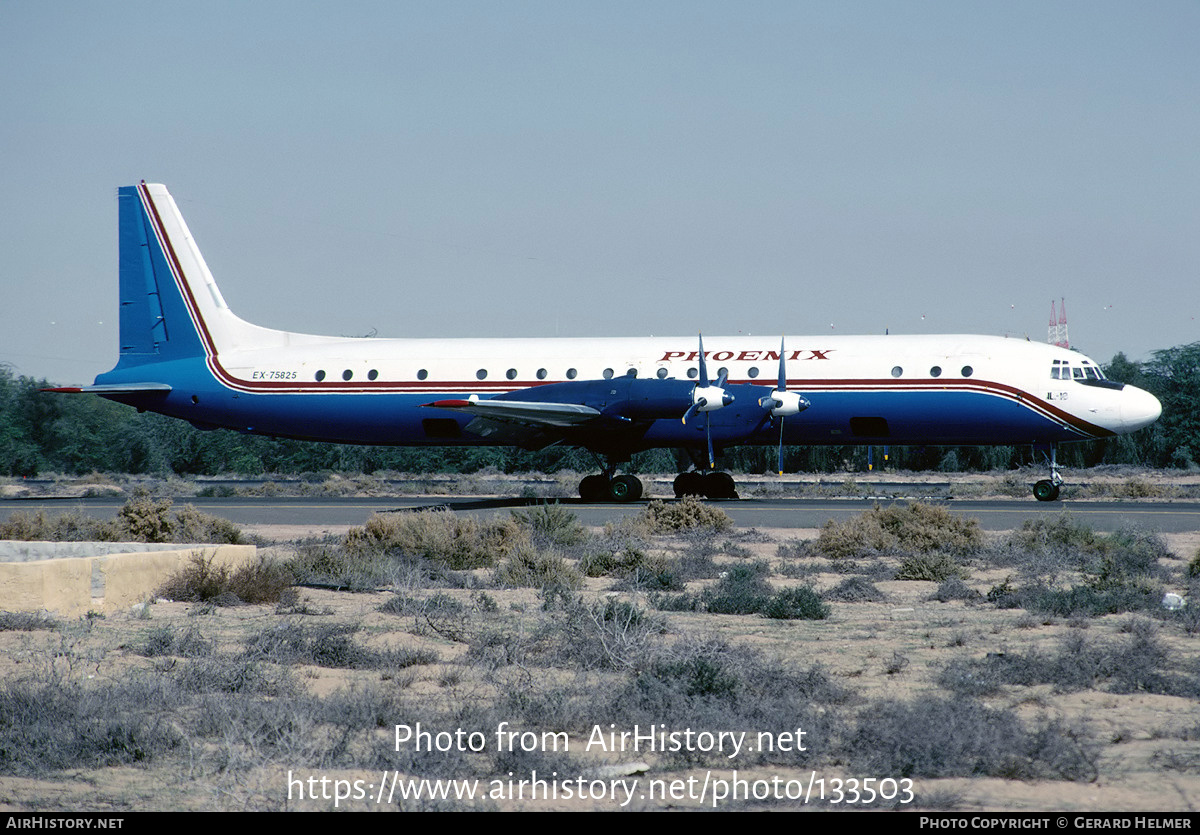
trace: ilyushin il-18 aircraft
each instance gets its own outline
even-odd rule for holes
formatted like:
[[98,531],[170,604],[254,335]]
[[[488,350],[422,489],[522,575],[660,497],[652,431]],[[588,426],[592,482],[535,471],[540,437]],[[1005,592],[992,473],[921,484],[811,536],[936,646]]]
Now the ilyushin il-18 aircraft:
[[967,335],[786,336],[777,341],[752,336],[656,338],[345,338],[285,332],[249,324],[229,310],[176,204],[164,185],[143,183],[119,189],[119,361],[91,385],[54,390],[91,393],[135,407],[187,420],[198,427],[327,442],[384,445],[515,445],[534,450],[559,443],[587,449],[603,471],[583,478],[578,491],[588,501],[632,501],[643,495],[639,479],[616,471],[636,452],[659,447],[688,449],[695,466],[673,482],[676,495],[736,498],[734,479],[715,469],[716,454],[732,445],[754,445],[786,445],[1033,445],[1045,452],[1050,476],[1032,487],[1037,500],[1054,501],[1062,483],[1055,456],[1058,443],[1128,433],[1153,423],[1162,411],[1156,398],[1143,390],[1106,379],[1098,364],[1075,351],[1023,339]]

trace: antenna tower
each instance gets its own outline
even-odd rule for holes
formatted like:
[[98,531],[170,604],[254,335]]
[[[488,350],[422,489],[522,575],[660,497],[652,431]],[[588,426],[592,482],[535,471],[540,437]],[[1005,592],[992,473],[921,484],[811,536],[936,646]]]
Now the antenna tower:
[[1065,298],[1060,298],[1061,306],[1056,314],[1055,301],[1051,301],[1051,311],[1048,330],[1048,343],[1069,349],[1069,344],[1065,303]]

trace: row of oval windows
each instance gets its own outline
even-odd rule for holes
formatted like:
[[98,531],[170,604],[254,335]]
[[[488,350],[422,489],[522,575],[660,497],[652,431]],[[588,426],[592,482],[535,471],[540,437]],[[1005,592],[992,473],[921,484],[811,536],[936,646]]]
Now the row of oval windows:
[[[960,370],[962,378],[973,376],[973,366],[965,365]],[[944,370],[939,366],[932,366],[929,371],[930,376],[936,378],[941,376]],[[902,366],[894,366],[891,371],[891,376],[898,378],[904,375]],[[341,375],[344,381],[351,381],[354,375],[352,370],[346,368]],[[511,367],[505,375],[508,380],[515,380],[518,376],[518,371]],[[657,369],[656,376],[660,379],[665,379],[668,375],[668,371],[664,366]],[[372,369],[367,372],[367,380],[374,381],[379,377],[379,371]],[[566,373],[566,378],[570,380],[576,379],[578,373],[575,368],[569,368]],[[315,375],[316,381],[320,382],[326,380],[326,370],[318,370]],[[488,375],[487,369],[480,369],[475,373],[478,380],[485,380]],[[420,369],[417,373],[417,379],[422,381],[428,379],[428,370]],[[548,371],[540,367],[536,373],[537,379],[542,380],[548,376]],[[752,367],[747,371],[750,378],[757,378],[760,373],[758,367]],[[695,379],[698,375],[697,368],[688,368],[687,375],[689,379]],[[604,379],[611,379],[615,373],[612,368],[606,368],[603,373]],[[630,368],[625,372],[626,376],[637,377],[637,369]],[[717,378],[728,374],[728,369],[722,366],[717,373]]]
[[[935,378],[941,377],[943,370],[940,366],[932,366],[929,371],[929,376]],[[960,370],[961,376],[965,378],[973,376],[973,367],[969,365],[965,365]],[[904,375],[904,369],[900,366],[894,366],[891,371],[891,376],[898,378]]]

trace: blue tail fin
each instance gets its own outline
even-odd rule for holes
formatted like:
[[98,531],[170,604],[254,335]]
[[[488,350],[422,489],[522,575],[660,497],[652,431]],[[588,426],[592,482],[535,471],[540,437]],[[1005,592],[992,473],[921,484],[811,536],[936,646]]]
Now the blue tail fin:
[[120,356],[117,368],[126,368],[149,363],[204,355],[205,351],[192,314],[183,298],[179,262],[146,186],[121,187],[118,192],[119,210],[119,234]]

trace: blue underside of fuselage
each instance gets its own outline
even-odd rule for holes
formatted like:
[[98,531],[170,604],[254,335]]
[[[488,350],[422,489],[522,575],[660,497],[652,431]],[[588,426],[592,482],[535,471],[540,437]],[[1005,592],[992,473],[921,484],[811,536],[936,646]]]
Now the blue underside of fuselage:
[[[434,445],[493,445],[496,441],[468,431],[473,416],[423,405],[436,400],[467,398],[470,392],[402,393],[251,393],[235,391],[216,382],[200,359],[155,364],[155,379],[172,384],[172,392],[110,395],[113,400],[186,420],[205,428],[226,428],[256,434],[346,443],[407,446]],[[981,445],[1049,443],[1090,437],[1010,397],[973,390],[870,391],[802,389],[811,406],[801,413],[784,419],[784,444],[802,445],[890,444],[901,445]],[[632,451],[657,447],[705,447],[705,419],[710,421],[714,445],[779,444],[779,424],[764,419],[758,401],[771,387],[730,384],[726,389],[736,397],[732,406],[695,416],[685,425],[676,417],[630,422],[625,429],[576,427],[561,439],[567,443],[597,449],[621,448]],[[137,383],[137,368],[101,374],[96,383]]]

